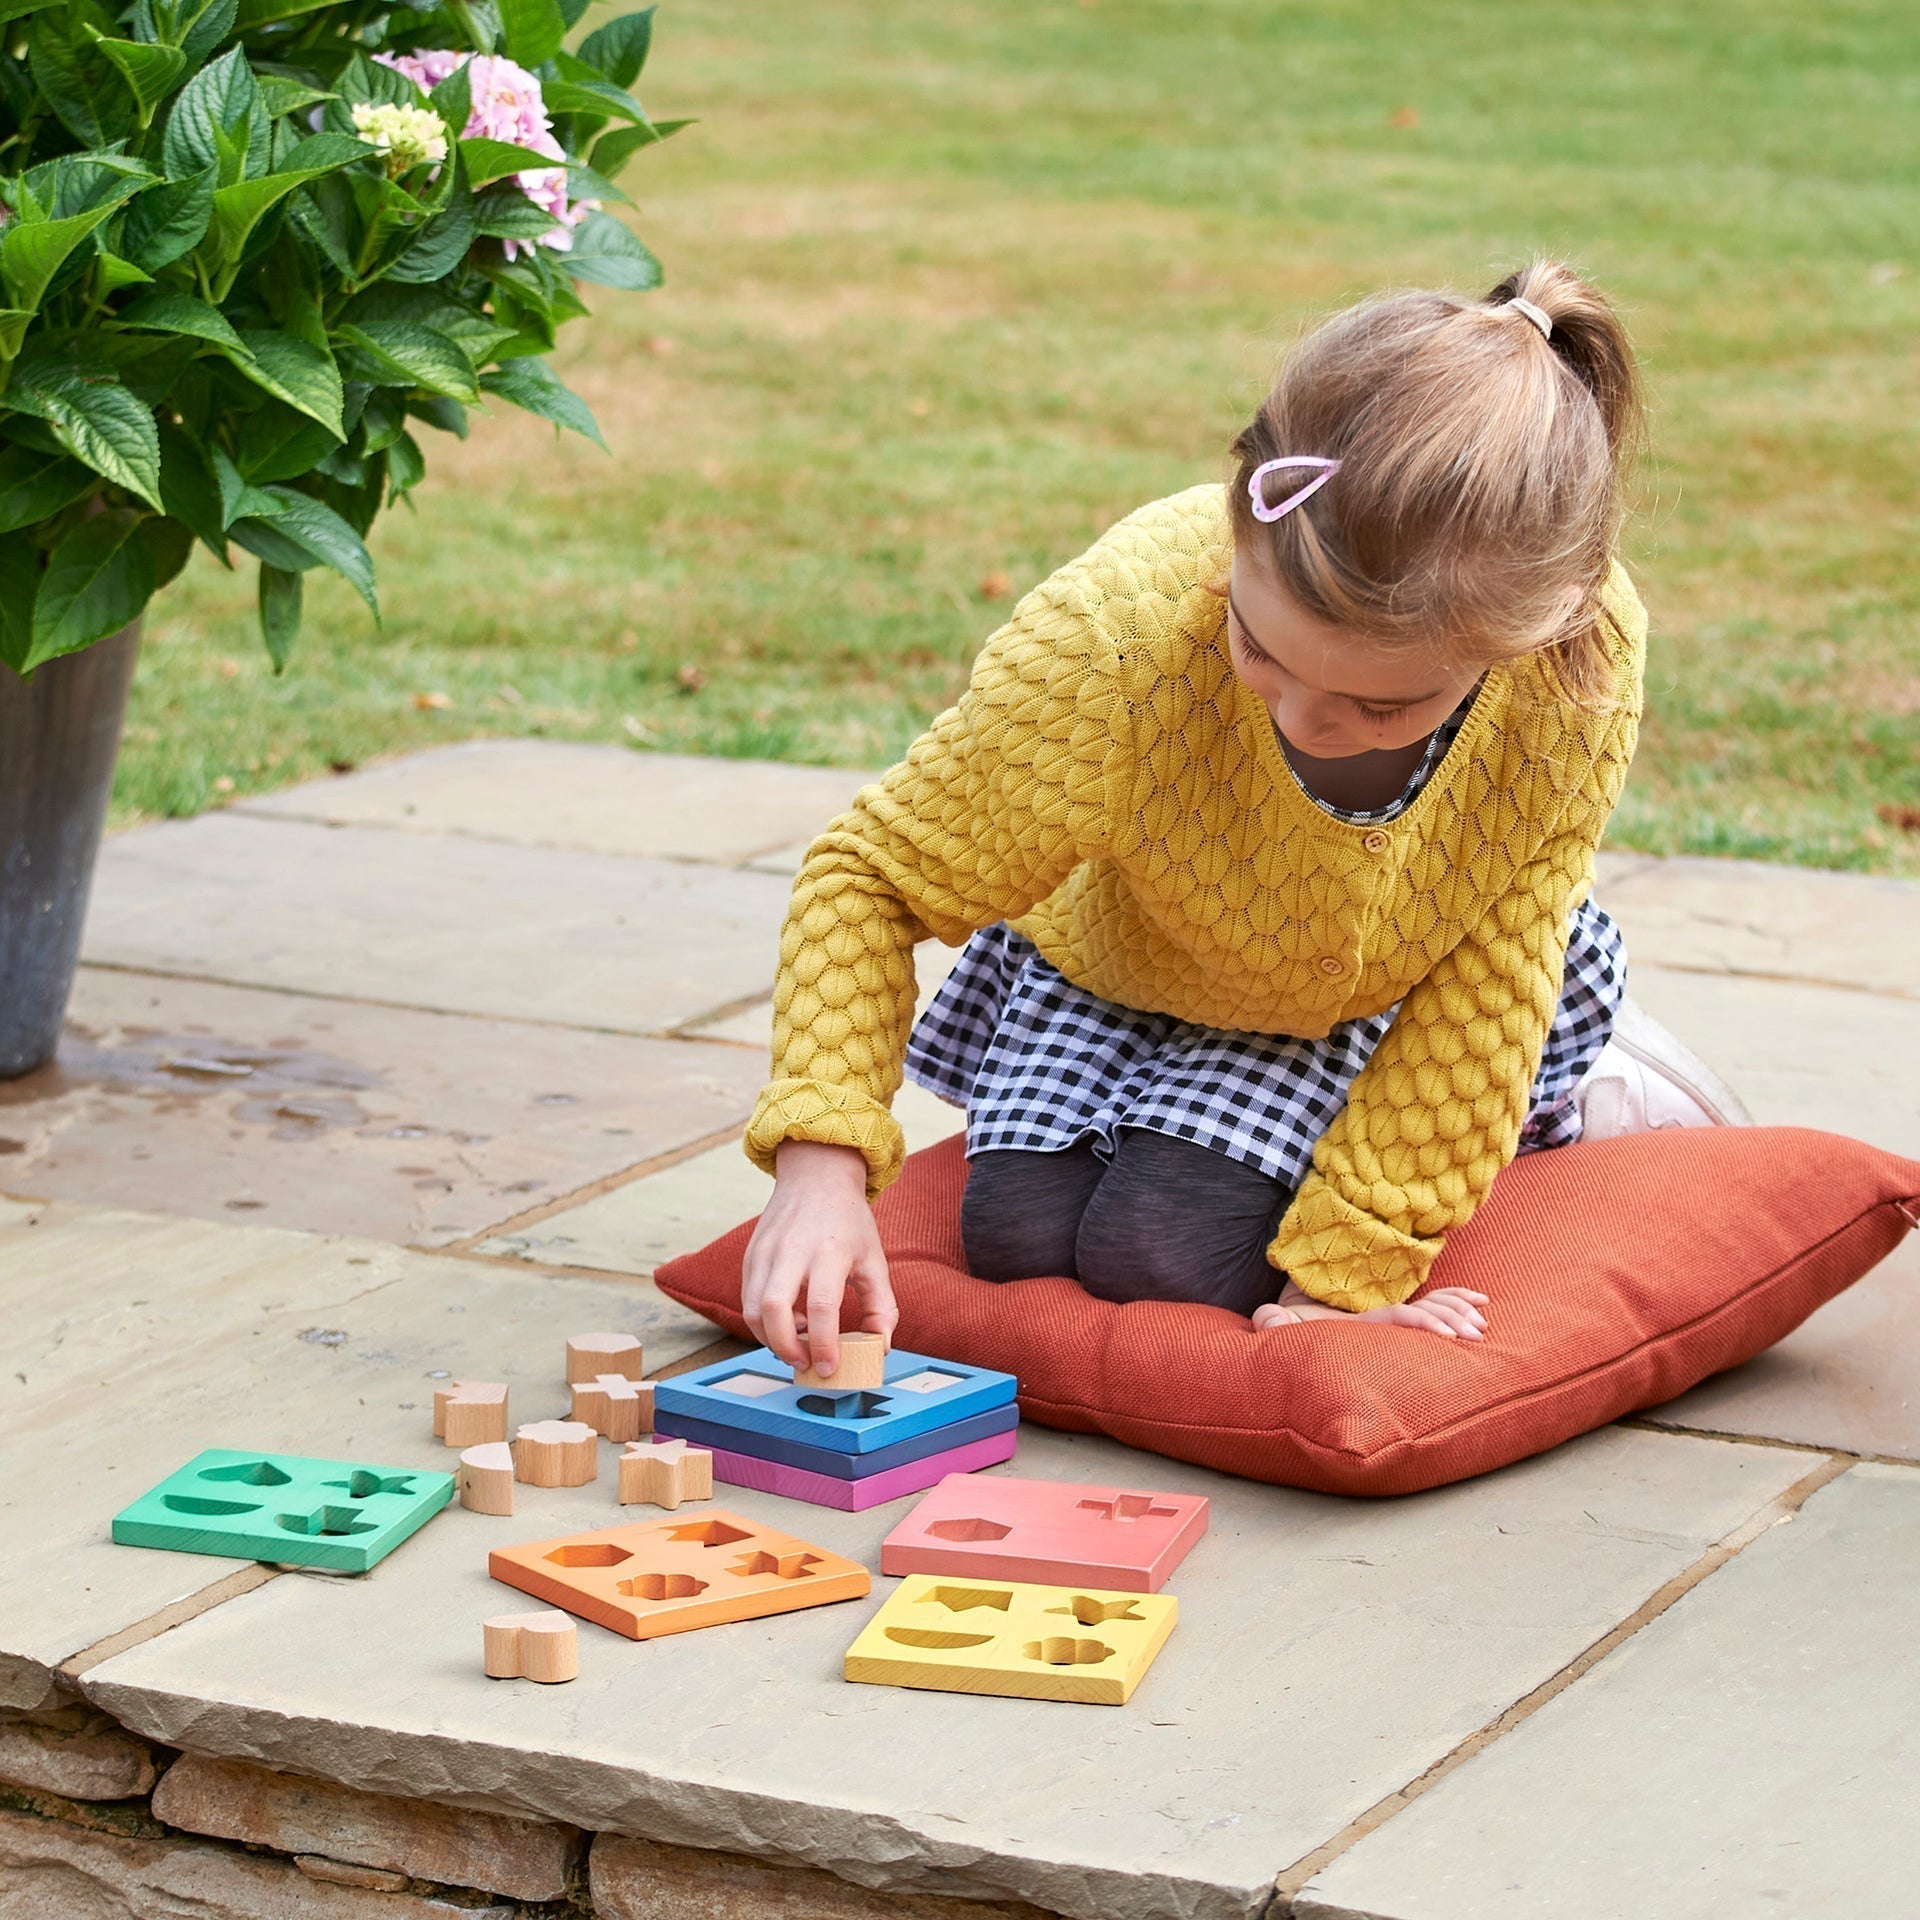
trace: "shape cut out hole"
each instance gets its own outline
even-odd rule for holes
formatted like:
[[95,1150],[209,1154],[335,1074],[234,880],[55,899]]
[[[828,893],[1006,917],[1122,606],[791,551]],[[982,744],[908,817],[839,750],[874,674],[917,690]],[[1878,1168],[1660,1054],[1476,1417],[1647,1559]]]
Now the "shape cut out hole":
[[384,1477],[371,1471],[355,1469],[348,1480],[328,1482],[330,1486],[343,1487],[353,1499],[363,1499],[382,1494],[410,1496],[414,1493],[412,1476]]
[[686,1523],[668,1530],[668,1539],[678,1542],[694,1542],[710,1548],[739,1542],[750,1537],[748,1532],[719,1520],[708,1519]]
[[819,1556],[809,1552],[778,1554],[762,1551],[755,1551],[744,1556],[729,1569],[737,1576],[747,1577],[772,1573],[783,1579],[810,1577],[812,1568],[819,1563]]
[[938,1392],[961,1383],[963,1376],[932,1368],[928,1368],[909,1376],[886,1382],[888,1390],[927,1394]]
[[1022,1652],[1027,1659],[1053,1665],[1098,1664],[1112,1655],[1113,1649],[1097,1639],[1062,1636],[1049,1636],[1043,1639],[1026,1643]]
[[926,1532],[930,1537],[957,1542],[995,1541],[1006,1538],[1012,1530],[1009,1526],[982,1518],[955,1519],[935,1521],[927,1526]]
[[894,1627],[885,1630],[888,1639],[904,1645],[931,1650],[956,1650],[988,1644],[995,1637],[991,1634]]
[[259,1504],[172,1494],[162,1495],[162,1504],[170,1510],[188,1514],[212,1516],[228,1516],[259,1511]]
[[756,1399],[778,1392],[786,1385],[791,1384],[758,1373],[744,1372],[710,1382],[713,1390]]
[[1136,1494],[1122,1494],[1111,1500],[1084,1500],[1079,1502],[1076,1510],[1092,1512],[1102,1518],[1119,1522],[1127,1522],[1145,1518],[1159,1518],[1174,1517],[1178,1511],[1175,1507],[1156,1505],[1151,1496]]
[[629,1550],[607,1542],[564,1544],[550,1551],[545,1557],[550,1563],[571,1568],[615,1566],[631,1558]]
[[198,1477],[209,1482],[222,1483],[242,1483],[259,1486],[276,1486],[290,1484],[291,1476],[268,1461],[255,1461],[202,1470]]
[[796,1403],[799,1410],[816,1416],[845,1421],[863,1421],[878,1417],[889,1405],[888,1396],[868,1391],[852,1391],[839,1393],[809,1393],[801,1395]]
[[627,1596],[655,1601],[693,1597],[706,1590],[708,1583],[686,1574],[648,1573],[618,1582],[616,1589]]
[[1140,1621],[1142,1617],[1136,1610],[1136,1603],[1130,1599],[1104,1601],[1090,1596],[1076,1594],[1067,1605],[1048,1609],[1048,1613],[1071,1614],[1081,1626],[1099,1625],[1111,1620]]
[[1006,1612],[1010,1607],[1012,1595],[1008,1588],[992,1589],[941,1585],[924,1595],[922,1603],[941,1605],[956,1613],[983,1607]]
[[352,1508],[328,1505],[310,1514],[278,1514],[275,1522],[285,1530],[308,1535],[341,1536],[377,1530],[374,1522],[366,1519]]

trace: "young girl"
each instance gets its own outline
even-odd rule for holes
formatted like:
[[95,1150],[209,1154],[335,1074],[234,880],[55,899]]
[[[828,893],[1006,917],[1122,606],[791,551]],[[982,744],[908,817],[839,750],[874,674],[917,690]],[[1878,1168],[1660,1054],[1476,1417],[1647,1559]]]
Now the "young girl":
[[[896,1313],[868,1202],[899,1170],[903,1141],[887,1107],[904,1071],[966,1110],[969,1174],[961,1224],[970,1271],[989,1280],[1064,1274],[1102,1298],[1201,1301],[1273,1323],[1347,1314],[1478,1339],[1484,1295],[1438,1288],[1411,1305],[1449,1231],[1466,1222],[1515,1152],[1638,1127],[1743,1120],[1730,1093],[1624,998],[1619,931],[1589,897],[1596,846],[1623,784],[1640,713],[1645,614],[1613,551],[1640,412],[1632,350],[1610,305],[1564,266],[1537,261],[1477,302],[1434,292],[1377,297],[1306,337],[1235,448],[1235,477],[1143,507],[1025,598],[980,656],[967,693],[809,851],[783,932],[771,1080],[748,1130],[747,1151],[777,1182],[746,1256],[742,1307],[752,1329],[784,1359],[831,1367],[848,1286],[868,1329],[891,1333]],[[912,1036],[915,943],[931,934],[967,949]]]

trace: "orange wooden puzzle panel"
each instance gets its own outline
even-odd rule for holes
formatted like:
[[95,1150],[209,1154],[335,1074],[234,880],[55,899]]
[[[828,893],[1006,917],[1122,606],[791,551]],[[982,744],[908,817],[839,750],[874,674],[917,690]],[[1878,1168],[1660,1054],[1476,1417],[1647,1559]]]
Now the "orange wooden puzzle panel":
[[726,1511],[708,1510],[493,1550],[489,1557],[490,1577],[628,1637],[642,1639],[866,1596],[872,1584],[867,1568],[804,1541]]

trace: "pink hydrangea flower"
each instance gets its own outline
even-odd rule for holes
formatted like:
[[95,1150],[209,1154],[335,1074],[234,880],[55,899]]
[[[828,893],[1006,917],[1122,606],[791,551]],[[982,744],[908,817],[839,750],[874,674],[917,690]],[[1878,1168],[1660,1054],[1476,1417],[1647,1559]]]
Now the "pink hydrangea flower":
[[[553,135],[538,78],[504,56],[472,55],[446,48],[375,57],[429,91],[465,64],[469,73],[471,109],[462,137],[483,137],[507,142],[564,162],[564,151]],[[569,202],[566,192],[567,174],[564,166],[528,169],[514,176],[517,185],[534,203],[552,214],[557,224],[538,242],[560,252],[572,247],[572,229],[600,204],[596,201]],[[502,245],[507,258],[514,259],[524,244],[507,238]]]

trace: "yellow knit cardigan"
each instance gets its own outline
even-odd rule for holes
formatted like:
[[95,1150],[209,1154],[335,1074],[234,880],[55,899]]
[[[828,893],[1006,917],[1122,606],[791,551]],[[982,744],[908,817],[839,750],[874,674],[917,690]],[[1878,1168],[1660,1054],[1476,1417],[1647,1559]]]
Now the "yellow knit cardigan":
[[766,1171],[785,1138],[851,1145],[867,1158],[872,1193],[896,1177],[904,1145],[889,1108],[915,1004],[913,946],[929,933],[952,945],[998,920],[1012,921],[1069,980],[1115,1003],[1219,1028],[1316,1039],[1340,1022],[1402,1004],[1280,1225],[1268,1258],[1313,1297],[1350,1311],[1407,1298],[1513,1156],[1560,989],[1570,912],[1589,892],[1596,848],[1636,743],[1645,634],[1641,603],[1617,565],[1602,597],[1617,664],[1615,708],[1595,714],[1567,704],[1538,660],[1489,672],[1455,744],[1413,804],[1392,823],[1369,828],[1332,818],[1300,788],[1265,709],[1230,667],[1218,592],[1233,552],[1222,488],[1202,485],[1139,510],[1028,595],[983,650],[966,693],[813,844],[791,896],[775,998],[773,1071],[747,1132],[747,1152]]

